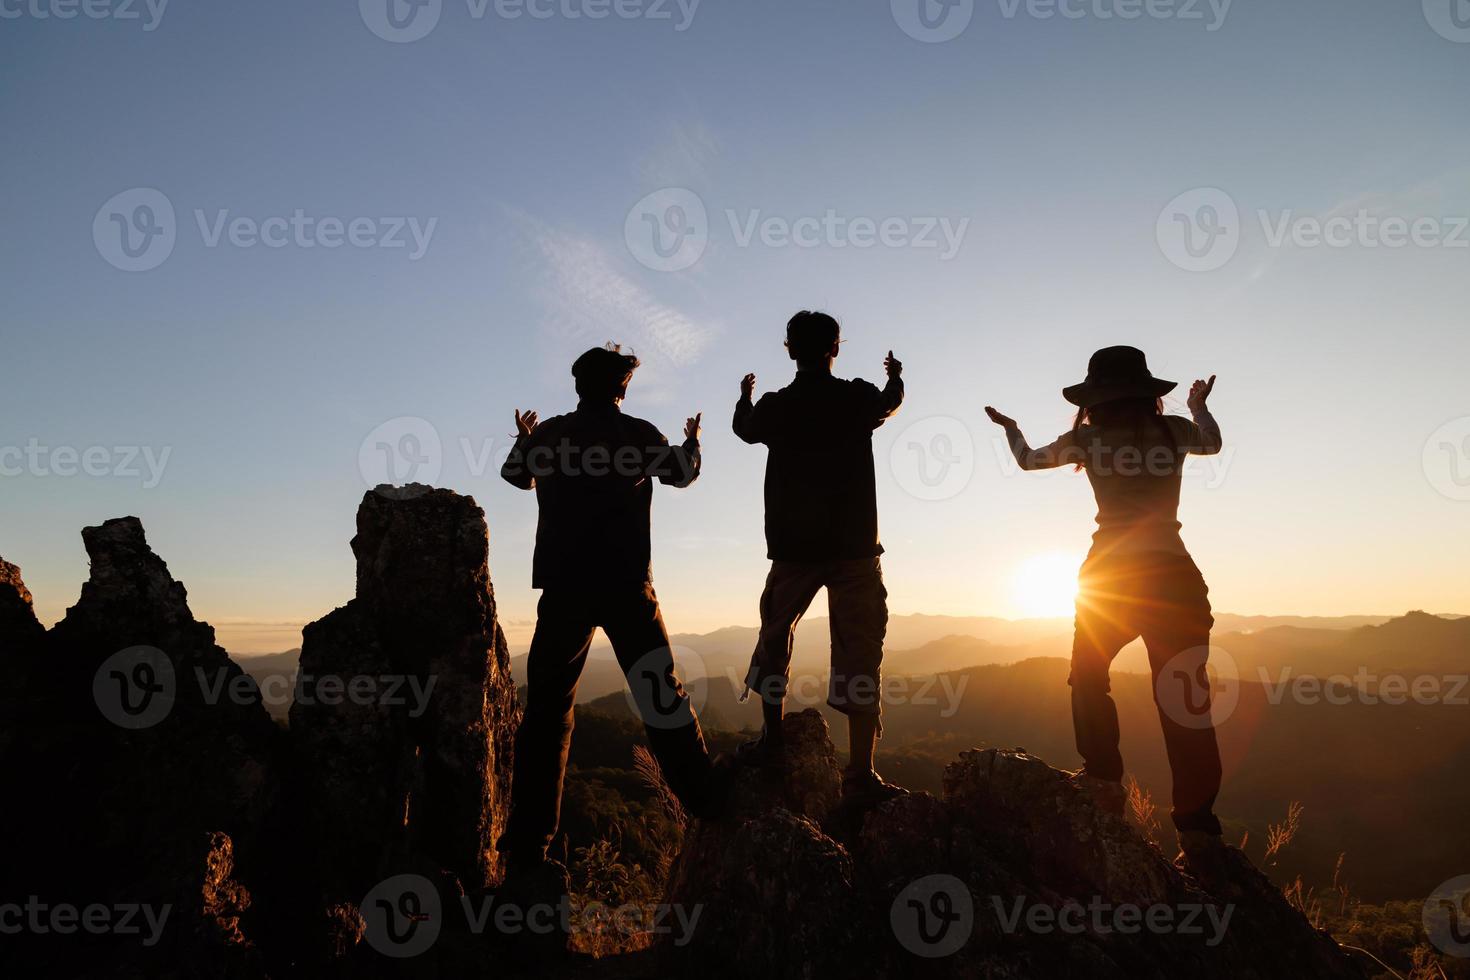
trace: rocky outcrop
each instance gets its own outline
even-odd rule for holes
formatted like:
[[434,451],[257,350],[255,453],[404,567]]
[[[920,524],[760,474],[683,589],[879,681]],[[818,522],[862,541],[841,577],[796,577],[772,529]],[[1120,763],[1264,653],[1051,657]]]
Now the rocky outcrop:
[[969,750],[947,768],[942,798],[916,793],[863,813],[841,802],[838,759],[822,716],[811,710],[785,719],[786,764],[737,772],[732,812],[718,821],[694,821],[670,870],[668,899],[692,927],[650,955],[546,969],[517,962],[527,952],[465,914],[507,899],[493,845],[504,825],[517,706],[489,578],[487,524],[474,500],[441,489],[382,487],[362,499],[352,548],[357,560],[356,598],[307,628],[289,734],[268,721],[258,691],[189,611],[186,591],[148,547],[140,523],[129,517],[83,531],[92,571],[78,602],[49,633],[37,621],[18,568],[0,560],[0,655],[9,683],[0,686],[0,758],[8,795],[0,813],[0,903],[132,911],[135,932],[29,930],[0,944],[0,975],[159,977],[345,977],[684,976],[816,980],[836,976],[975,978],[1357,978],[1362,975],[1329,938],[1317,932],[1239,852],[1225,847],[1176,863],[1060,773],[1023,751]]
[[510,755],[517,714],[507,646],[498,624],[488,569],[488,533],[483,513],[473,499],[444,490],[413,486],[397,490],[385,486],[366,494],[359,509],[352,549],[357,561],[356,598],[306,628],[290,723],[302,790],[303,818],[323,910],[329,908],[328,957],[353,948],[361,936],[354,908],[377,883],[395,875],[429,869],[450,872],[466,890],[479,889],[499,877],[494,844],[504,826],[509,790]]
[[[1318,932],[1232,847],[1180,868],[1126,822],[1102,811],[1064,774],[1021,751],[968,751],[947,769],[943,799],[919,793],[892,801],[863,816],[830,805],[840,779],[822,718],[811,711],[786,719],[796,763],[785,773],[740,775],[741,804],[729,820],[694,823],[671,877],[669,902],[705,908],[691,942],[662,950],[667,969],[715,977],[813,978],[844,975],[987,978],[1116,977],[1269,978],[1292,976],[1357,978],[1363,975],[1326,935]],[[813,812],[801,809],[803,800],[821,801]]]
[[0,647],[10,655],[7,668],[23,696],[3,725],[8,794],[0,833],[11,848],[0,885],[5,898],[55,907],[130,909],[135,923],[157,922],[156,931],[82,930],[76,939],[52,930],[26,933],[20,940],[63,976],[63,964],[107,962],[115,975],[188,973],[187,963],[226,962],[238,951],[240,975],[251,975],[253,951],[237,927],[246,892],[232,877],[236,861],[257,871],[263,864],[267,818],[276,805],[278,788],[272,759],[277,733],[261,706],[258,690],[214,641],[213,628],[192,618],[185,589],[149,547],[138,520],[125,517],[82,531],[92,570],[78,602],[50,632],[41,631],[29,613],[29,595],[12,565],[0,573]]

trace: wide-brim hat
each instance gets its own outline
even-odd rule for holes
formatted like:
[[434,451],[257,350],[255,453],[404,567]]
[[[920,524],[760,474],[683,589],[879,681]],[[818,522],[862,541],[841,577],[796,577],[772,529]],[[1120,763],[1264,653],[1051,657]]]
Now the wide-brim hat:
[[1177,387],[1177,382],[1155,378],[1148,368],[1145,354],[1139,349],[1128,346],[1115,346],[1099,350],[1090,358],[1087,377],[1083,382],[1064,388],[1063,394],[1067,401],[1082,408],[1088,408],[1117,399],[1143,397],[1160,398]]

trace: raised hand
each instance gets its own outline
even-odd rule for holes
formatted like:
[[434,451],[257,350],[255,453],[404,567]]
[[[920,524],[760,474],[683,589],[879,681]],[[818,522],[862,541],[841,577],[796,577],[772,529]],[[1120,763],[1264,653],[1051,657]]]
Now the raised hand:
[[902,372],[902,362],[894,357],[892,350],[889,350],[884,361],[884,367],[888,377],[892,379],[896,379],[900,377]]
[[1208,396],[1212,393],[1216,380],[1216,376],[1212,375],[1207,382],[1202,380],[1196,380],[1192,385],[1187,398],[1187,404],[1192,413],[1206,410]]
[[698,440],[701,430],[702,413],[697,413],[694,417],[687,418],[684,430],[684,434],[686,439]]
[[515,420],[518,437],[522,438],[531,435],[538,423],[538,414],[534,411],[528,411],[523,414],[520,410],[515,410]]
[[985,410],[988,417],[996,424],[1008,429],[1018,428],[1017,423],[1009,417],[999,412],[992,407],[986,405]]
[[750,399],[753,395],[755,387],[755,377],[754,373],[748,373],[741,381],[740,385],[741,397],[745,399]]

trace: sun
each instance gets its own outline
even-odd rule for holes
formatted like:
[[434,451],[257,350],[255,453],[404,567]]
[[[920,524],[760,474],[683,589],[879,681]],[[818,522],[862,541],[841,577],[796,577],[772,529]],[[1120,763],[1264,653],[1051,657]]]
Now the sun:
[[1027,559],[1018,567],[1013,578],[1013,599],[1017,608],[1027,617],[1059,617],[1073,615],[1080,558],[1058,552],[1039,554]]

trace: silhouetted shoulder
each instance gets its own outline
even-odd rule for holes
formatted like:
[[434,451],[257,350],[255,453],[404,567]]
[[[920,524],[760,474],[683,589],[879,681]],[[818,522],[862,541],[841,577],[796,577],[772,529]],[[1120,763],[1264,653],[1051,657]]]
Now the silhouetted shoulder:
[[652,447],[667,441],[659,428],[653,423],[644,419],[624,414],[624,420],[628,424],[630,432],[643,444]]
[[1189,419],[1175,415],[1164,416],[1164,421],[1170,432],[1178,449],[1182,452],[1199,452],[1205,448],[1205,440],[1199,425]]

